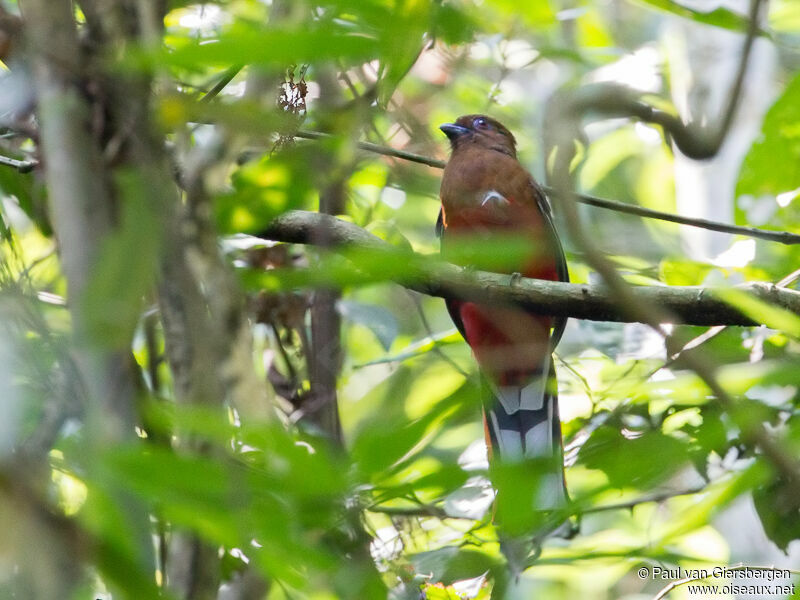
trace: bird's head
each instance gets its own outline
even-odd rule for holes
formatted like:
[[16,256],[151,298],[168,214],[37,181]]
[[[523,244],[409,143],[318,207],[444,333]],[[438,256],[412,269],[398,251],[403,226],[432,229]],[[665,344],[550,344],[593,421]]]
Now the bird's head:
[[508,129],[496,120],[484,115],[467,115],[459,117],[454,123],[447,123],[440,126],[440,130],[444,132],[450,141],[453,151],[475,144],[479,147],[502,152],[511,156],[516,157],[516,142],[514,137]]

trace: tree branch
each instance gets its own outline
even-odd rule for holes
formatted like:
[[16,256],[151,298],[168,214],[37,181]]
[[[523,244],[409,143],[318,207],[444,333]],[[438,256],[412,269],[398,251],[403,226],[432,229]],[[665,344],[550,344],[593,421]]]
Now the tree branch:
[[[642,100],[639,92],[617,84],[600,83],[588,85],[554,96],[548,104],[549,112],[545,119],[552,140],[563,139],[557,130],[566,119],[578,122],[588,116],[598,115],[604,118],[618,117],[635,118],[641,121],[661,126],[671,137],[676,147],[686,156],[693,159],[708,159],[716,155],[725,139],[738,107],[742,87],[758,26],[760,10],[765,0],[750,0],[749,24],[742,50],[738,69],[728,97],[728,103],[716,129],[694,123],[683,123],[679,116],[662,110]],[[556,145],[547,144],[547,148],[552,148]]]
[[[580,203],[595,207],[652,219],[665,221],[708,230],[777,242],[788,245],[800,244],[800,235],[784,231],[773,231],[750,227],[740,226],[703,219],[689,217],[646,208],[641,206],[610,200],[587,194],[576,194],[575,198]],[[445,168],[445,161],[368,142],[358,142],[357,147],[362,150],[376,154],[392,157],[440,169]],[[331,134],[314,131],[299,130],[294,137],[311,140],[330,139]],[[554,187],[543,185],[545,192],[552,197],[561,198],[562,194]]]
[[39,163],[35,160],[31,160],[23,161],[0,155],[0,165],[10,167],[16,169],[21,173],[27,173],[33,170]]
[[[606,116],[632,117],[651,122],[659,122],[652,117],[658,110],[636,99],[634,105],[626,101],[634,99],[632,92],[616,86],[586,86],[573,94],[550,101],[551,113],[547,119],[552,137],[547,147],[556,149],[553,171],[553,180],[563,195],[561,204],[570,236],[578,248],[585,253],[588,263],[602,276],[611,296],[630,319],[648,324],[664,338],[667,351],[671,354],[678,350],[676,338],[660,325],[670,318],[664,306],[641,297],[638,288],[631,287],[617,271],[614,266],[599,250],[593,237],[587,233],[581,222],[577,207],[570,167],[575,154],[574,140],[582,139],[582,124],[585,116],[599,113]],[[684,353],[680,358],[682,364],[696,373],[741,430],[743,438],[758,447],[767,460],[791,487],[795,498],[800,494],[800,463],[783,448],[779,440],[759,422],[755,422],[718,380],[716,364],[710,358],[699,353]],[[709,158],[718,152],[726,131],[725,116],[717,134],[711,135],[707,129],[684,124],[676,117],[662,113],[664,127],[672,134],[676,144],[686,155],[695,158]],[[752,24],[747,36],[752,38],[762,0],[751,0]],[[747,41],[743,50],[741,70],[745,68],[751,40]],[[736,98],[730,101],[729,111],[735,110]],[[738,82],[733,88],[732,95],[739,93]],[[608,104],[609,98],[616,98],[615,103]]]
[[[389,278],[411,289],[430,295],[444,297],[463,297],[484,303],[503,304],[513,303],[552,315],[604,321],[637,321],[621,309],[613,292],[601,285],[575,284],[523,278],[517,279],[507,275],[469,270],[416,254],[399,250],[355,225],[327,215],[303,211],[290,211],[276,218],[259,236],[267,239],[292,243],[315,243],[314,232],[325,226],[332,244],[339,246],[359,246],[384,255],[388,259],[405,261],[402,274],[389,274]],[[732,325],[751,326],[757,324],[715,295],[713,288],[678,286],[637,286],[629,290],[638,303],[658,307],[670,315],[669,320],[694,325]],[[772,284],[755,282],[736,286],[762,300],[794,312],[800,312],[800,292],[780,288]]]
[[697,486],[680,490],[671,490],[649,494],[635,498],[631,500],[612,504],[603,504],[580,509],[577,513],[581,515],[586,514],[617,510],[630,510],[641,504],[652,503],[660,503],[670,499],[682,496],[698,494],[706,489],[706,484],[701,484]]

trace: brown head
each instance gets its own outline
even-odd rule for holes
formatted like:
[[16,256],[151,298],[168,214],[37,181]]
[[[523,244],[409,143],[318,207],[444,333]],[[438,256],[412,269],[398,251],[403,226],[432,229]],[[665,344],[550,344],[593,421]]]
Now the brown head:
[[473,145],[482,148],[498,151],[516,158],[516,142],[514,137],[508,129],[496,120],[488,116],[475,114],[462,116],[453,123],[447,123],[440,126],[440,128],[450,140],[453,151]]

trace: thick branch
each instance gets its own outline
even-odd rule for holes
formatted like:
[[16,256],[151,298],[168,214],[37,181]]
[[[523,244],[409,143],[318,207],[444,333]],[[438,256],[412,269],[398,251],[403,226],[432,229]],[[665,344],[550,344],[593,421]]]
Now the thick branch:
[[[514,303],[552,315],[604,321],[628,321],[633,320],[614,300],[615,296],[604,285],[574,284],[522,278],[516,279],[508,275],[468,270],[451,264],[436,262],[419,255],[401,251],[355,225],[327,215],[302,211],[290,211],[274,220],[260,235],[266,239],[294,243],[314,243],[314,233],[320,227],[325,227],[333,244],[340,246],[353,245],[368,248],[395,260],[403,259],[408,266],[401,275],[391,278],[404,286],[429,295],[444,297],[463,297],[486,303],[503,304]],[[673,286],[641,286],[630,288],[638,303],[659,307],[675,321],[694,325],[734,325],[751,326],[757,324],[717,297],[712,288]],[[778,288],[772,284],[755,282],[736,287],[762,300],[794,312],[800,312],[800,292]]]

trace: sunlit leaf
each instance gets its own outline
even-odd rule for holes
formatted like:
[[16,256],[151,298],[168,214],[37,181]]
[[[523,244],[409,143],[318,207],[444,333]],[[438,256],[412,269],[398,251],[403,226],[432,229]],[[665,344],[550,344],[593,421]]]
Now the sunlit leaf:
[[717,290],[715,293],[721,298],[755,321],[784,332],[796,338],[800,338],[800,317],[790,311],[759,299],[740,290],[730,288]]
[[800,118],[800,76],[795,76],[786,87],[782,94],[768,111],[764,119],[761,133],[752,146],[742,165],[736,189],[737,196],[748,194],[756,197],[766,194],[776,195],[792,191],[800,186]]
[[398,333],[398,324],[396,319],[390,311],[382,307],[344,300],[336,306],[344,318],[369,328],[387,351],[391,346]]
[[[594,432],[580,450],[579,459],[581,463],[590,468],[599,470],[605,473],[611,485],[619,488],[634,487],[645,489],[665,479],[680,468],[685,461],[686,453],[685,445],[674,437],[651,431],[633,434],[628,439],[618,430],[608,427],[601,427]],[[660,458],[657,462],[652,459],[657,456]]]
[[206,68],[210,65],[226,67],[232,64],[257,64],[283,67],[290,64],[342,58],[348,60],[369,60],[377,55],[377,39],[364,35],[333,24],[328,24],[324,27],[311,27],[294,30],[261,29],[254,25],[237,22],[217,39],[200,43],[187,39],[182,45],[164,53],[159,57],[161,61],[188,69]]
[[800,5],[793,0],[775,0],[769,4],[769,14],[768,16],[770,27],[779,32],[795,32],[800,31]]

